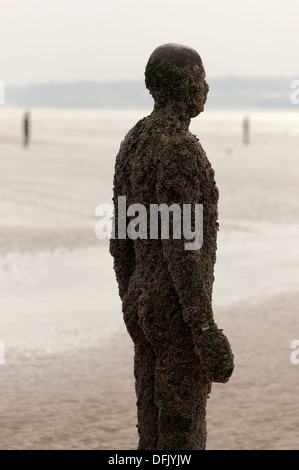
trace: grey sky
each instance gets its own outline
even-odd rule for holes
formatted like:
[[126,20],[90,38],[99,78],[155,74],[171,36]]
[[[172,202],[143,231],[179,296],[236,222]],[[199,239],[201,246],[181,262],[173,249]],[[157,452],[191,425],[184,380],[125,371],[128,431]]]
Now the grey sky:
[[247,76],[295,76],[299,79],[298,53],[299,49],[299,0],[127,0],[0,0],[0,54],[1,60],[0,77],[6,84],[31,83],[52,80],[63,81],[89,79],[98,80],[138,79],[143,77],[145,64],[149,55],[156,46],[170,41],[185,44],[196,49],[202,57],[208,77],[232,75]]

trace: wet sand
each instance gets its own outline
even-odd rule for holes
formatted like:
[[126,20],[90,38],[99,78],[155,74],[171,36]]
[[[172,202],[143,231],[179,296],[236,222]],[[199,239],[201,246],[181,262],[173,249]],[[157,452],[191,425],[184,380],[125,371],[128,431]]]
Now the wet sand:
[[[28,351],[14,356],[14,364],[7,363],[1,370],[1,403],[0,407],[1,423],[0,435],[1,449],[136,449],[137,443],[135,398],[132,371],[133,356],[132,345],[125,330],[121,327],[111,338],[99,341],[97,346],[67,350],[59,353],[33,352]],[[256,302],[237,305],[217,314],[230,338],[236,358],[236,368],[230,382],[224,385],[214,383],[207,411],[208,433],[207,449],[296,449],[298,445],[298,413],[297,392],[299,367],[290,363],[290,342],[299,328],[298,309],[298,295],[273,297],[269,302]]]

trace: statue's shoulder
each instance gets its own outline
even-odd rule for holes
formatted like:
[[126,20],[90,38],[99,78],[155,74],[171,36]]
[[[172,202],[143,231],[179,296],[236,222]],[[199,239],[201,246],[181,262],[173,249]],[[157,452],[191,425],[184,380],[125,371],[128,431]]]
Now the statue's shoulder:
[[121,141],[118,152],[116,156],[115,163],[115,169],[117,173],[121,170],[120,169],[128,164],[129,159],[132,149],[132,148],[137,141],[137,137],[136,132],[139,127],[142,120],[141,119],[134,127],[129,130],[122,141]]
[[146,118],[146,117],[139,120],[127,133],[124,138],[121,142],[117,158],[118,159],[125,155],[126,153],[131,152],[132,152],[132,148],[136,146],[140,140],[140,138],[144,132],[145,128],[146,130],[148,118]]
[[163,147],[163,161],[165,165],[168,160],[173,163],[175,160],[178,165],[180,161],[184,162],[184,165],[188,164],[193,167],[198,165],[198,161],[201,157],[204,152],[200,143],[196,136],[195,136],[188,130],[183,129],[179,127],[175,127],[169,129],[161,135],[161,139]]
[[140,128],[144,119],[142,119],[136,123],[127,133],[122,141],[120,145],[120,148],[122,148],[129,144],[135,138],[138,133],[138,131]]

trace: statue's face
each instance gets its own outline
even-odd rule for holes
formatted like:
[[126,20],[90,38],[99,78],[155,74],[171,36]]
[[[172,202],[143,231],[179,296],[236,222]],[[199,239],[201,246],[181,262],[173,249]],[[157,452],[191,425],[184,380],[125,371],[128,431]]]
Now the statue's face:
[[188,108],[189,114],[191,118],[195,117],[204,110],[204,105],[206,101],[209,89],[209,85],[207,83],[205,79],[206,75],[204,70],[195,65],[194,69],[194,73],[190,76],[190,80],[188,86],[188,93],[189,97],[188,102]]

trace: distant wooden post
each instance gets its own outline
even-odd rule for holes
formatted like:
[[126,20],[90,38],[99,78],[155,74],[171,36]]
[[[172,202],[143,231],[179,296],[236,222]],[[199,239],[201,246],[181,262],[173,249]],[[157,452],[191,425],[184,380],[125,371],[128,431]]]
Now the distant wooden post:
[[250,121],[248,117],[245,117],[243,120],[243,141],[244,145],[249,145],[250,141]]
[[30,129],[30,116],[29,112],[27,112],[24,114],[23,123],[23,143],[24,147],[28,147],[29,143]]

